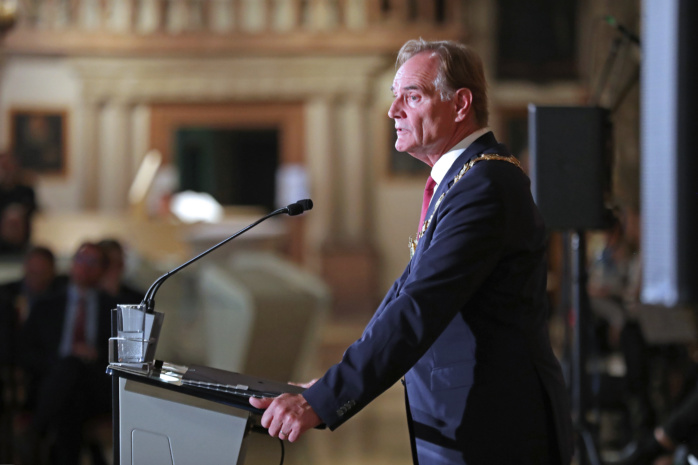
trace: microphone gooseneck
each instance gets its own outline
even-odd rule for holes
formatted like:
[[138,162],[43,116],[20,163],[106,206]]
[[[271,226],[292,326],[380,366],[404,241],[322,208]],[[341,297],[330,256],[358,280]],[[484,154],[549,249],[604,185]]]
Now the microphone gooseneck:
[[146,304],[146,313],[153,313],[154,307],[154,298],[155,294],[163,282],[172,275],[174,274],[235,238],[256,226],[262,222],[274,216],[285,213],[292,217],[301,214],[305,211],[312,209],[314,203],[309,199],[304,199],[288,205],[287,206],[276,210],[268,214],[215,245],[163,275],[158,278],[149,288],[144,297],[142,304]]

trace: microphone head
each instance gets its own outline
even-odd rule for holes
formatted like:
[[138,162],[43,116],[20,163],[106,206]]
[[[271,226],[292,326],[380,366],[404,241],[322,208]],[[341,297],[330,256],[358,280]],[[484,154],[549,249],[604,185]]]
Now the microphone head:
[[313,207],[313,203],[311,199],[304,199],[296,202],[297,204],[301,205],[304,211],[307,211],[312,209]]
[[294,216],[302,214],[304,210],[302,206],[299,203],[295,202],[297,203],[289,204],[286,208],[287,212],[289,216]]
[[308,199],[303,199],[305,200],[300,200],[292,204],[290,204],[285,208],[289,216],[294,216],[302,214],[304,211],[312,209],[313,205],[312,200]]

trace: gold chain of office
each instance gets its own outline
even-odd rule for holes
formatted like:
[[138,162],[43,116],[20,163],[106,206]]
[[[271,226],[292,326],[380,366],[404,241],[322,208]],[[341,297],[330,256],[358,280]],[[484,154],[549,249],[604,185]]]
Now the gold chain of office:
[[[519,160],[512,156],[503,156],[491,153],[485,153],[487,154],[482,154],[466,163],[456,176],[449,190],[478,162],[488,160],[504,161],[513,164],[523,170],[519,161]],[[429,218],[424,223],[414,239],[410,237],[408,242],[408,246],[410,253],[410,258],[412,258],[416,250],[418,242],[425,233],[448,190],[439,197]]]

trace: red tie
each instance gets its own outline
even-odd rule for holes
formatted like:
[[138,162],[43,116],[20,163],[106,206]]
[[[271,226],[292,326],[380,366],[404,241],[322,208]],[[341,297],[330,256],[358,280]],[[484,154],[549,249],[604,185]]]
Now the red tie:
[[423,201],[418,231],[421,231],[424,223],[429,205],[434,192],[434,188],[437,184],[431,176],[427,180],[423,197]]
[[86,304],[84,295],[78,298],[73,331],[73,344],[84,343],[86,340]]

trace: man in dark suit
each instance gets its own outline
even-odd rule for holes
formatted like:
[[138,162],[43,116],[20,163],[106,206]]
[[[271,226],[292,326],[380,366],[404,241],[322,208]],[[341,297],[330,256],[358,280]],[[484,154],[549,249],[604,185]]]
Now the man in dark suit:
[[67,276],[56,276],[55,256],[49,248],[42,246],[34,246],[27,251],[23,258],[23,273],[20,279],[0,284],[0,302],[7,306],[7,311],[15,314],[16,325],[21,326],[27,318],[32,305],[38,300],[57,292],[67,281]]
[[123,279],[126,269],[126,255],[122,245],[117,239],[104,239],[98,242],[98,246],[103,250],[107,258],[107,265],[100,282],[100,288],[109,295],[113,297],[119,304],[139,304],[143,299],[145,293],[128,285]]
[[21,169],[14,154],[10,152],[0,151],[0,255],[21,255],[29,244],[31,237],[32,216],[37,211],[37,206],[34,189],[30,186],[23,183]]
[[0,401],[0,414],[6,409],[13,413],[19,408],[20,381],[21,377],[17,369],[17,361],[18,345],[20,338],[20,330],[29,313],[31,306],[38,300],[46,297],[57,291],[61,285],[61,279],[56,277],[55,268],[55,256],[47,247],[35,246],[26,253],[23,259],[23,275],[21,279],[5,283],[0,286],[0,388],[7,389],[7,394]]
[[334,430],[404,375],[414,460],[422,464],[500,465],[505,464],[569,464],[571,459],[571,421],[562,373],[551,348],[547,331],[545,227],[532,199],[528,179],[516,161],[488,130],[486,83],[480,58],[470,49],[454,42],[426,42],[422,40],[407,42],[400,51],[392,89],[395,97],[388,114],[395,122],[397,137],[396,147],[433,167],[427,186],[422,219],[416,239],[411,241],[413,255],[402,276],[394,283],[359,340],[347,349],[342,360],[301,395],[284,395],[272,400],[252,399],[252,405],[267,409],[261,421],[271,435],[295,441],[301,433],[323,422]]
[[83,425],[87,419],[110,412],[111,383],[104,370],[108,364],[108,340],[110,336],[110,310],[116,306],[116,302],[97,288],[106,266],[106,258],[101,248],[93,243],[83,243],[74,255],[70,272],[70,282],[64,291],[34,304],[22,331],[20,362],[29,379],[28,394],[33,410],[30,425],[17,444],[24,463],[36,463],[39,446],[45,437],[55,438],[51,454],[51,464],[79,464]]

